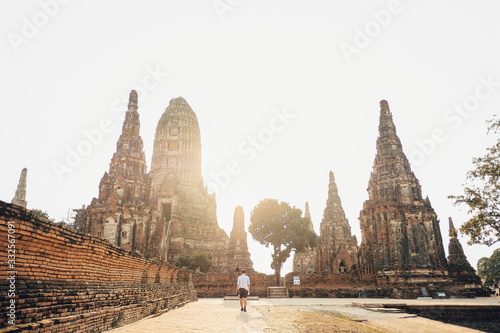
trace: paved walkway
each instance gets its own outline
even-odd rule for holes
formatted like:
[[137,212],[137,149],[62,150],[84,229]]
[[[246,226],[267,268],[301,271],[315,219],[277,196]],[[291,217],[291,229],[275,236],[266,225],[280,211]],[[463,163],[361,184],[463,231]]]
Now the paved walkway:
[[196,302],[189,303],[183,307],[165,313],[159,316],[146,318],[126,326],[108,331],[112,333],[138,333],[145,332],[149,333],[164,332],[200,332],[257,333],[266,332],[267,325],[262,314],[259,310],[259,306],[285,306],[341,312],[372,323],[391,332],[453,333],[478,332],[478,331],[430,320],[420,317],[413,317],[403,314],[381,313],[351,306],[353,302],[360,303],[378,303],[391,304],[402,303],[420,305],[437,305],[444,304],[457,305],[461,304],[468,305],[500,305],[500,297],[491,297],[489,298],[463,299],[416,300],[382,299],[336,299],[330,298],[314,299],[306,298],[272,299],[261,298],[257,301],[249,301],[247,312],[241,312],[238,301],[218,299],[200,299]]

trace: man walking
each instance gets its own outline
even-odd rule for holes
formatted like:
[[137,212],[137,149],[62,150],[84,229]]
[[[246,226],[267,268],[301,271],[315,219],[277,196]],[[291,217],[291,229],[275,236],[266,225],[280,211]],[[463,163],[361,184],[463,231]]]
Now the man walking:
[[247,298],[250,292],[250,278],[245,274],[247,270],[243,269],[241,271],[242,274],[238,277],[237,284],[241,309],[241,311],[242,311],[246,312]]

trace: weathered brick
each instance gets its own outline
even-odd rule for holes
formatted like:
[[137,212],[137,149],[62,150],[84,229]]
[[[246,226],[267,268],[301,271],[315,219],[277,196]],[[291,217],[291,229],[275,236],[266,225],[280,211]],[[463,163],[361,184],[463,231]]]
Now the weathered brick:
[[[16,326],[11,326],[7,321],[7,317],[0,318],[0,332],[84,332],[108,329],[117,323],[118,313],[123,313],[121,320],[125,324],[139,319],[150,314],[157,309],[174,307],[186,301],[196,300],[196,295],[192,281],[192,272],[184,270],[165,264],[146,260],[137,255],[115,247],[108,242],[85,235],[33,216],[27,210],[0,201],[0,234],[4,235],[7,230],[7,221],[16,221]],[[159,282],[153,283],[158,272],[166,276],[178,276],[176,284],[167,278],[161,278]],[[1,287],[0,298],[7,300],[2,303],[2,308],[8,306],[7,293],[8,288]],[[0,285],[7,286],[6,272],[0,272]],[[4,236],[0,241],[2,248],[6,247],[6,240]],[[163,301],[166,297],[175,301],[167,304]],[[146,275],[148,283],[143,281]]]

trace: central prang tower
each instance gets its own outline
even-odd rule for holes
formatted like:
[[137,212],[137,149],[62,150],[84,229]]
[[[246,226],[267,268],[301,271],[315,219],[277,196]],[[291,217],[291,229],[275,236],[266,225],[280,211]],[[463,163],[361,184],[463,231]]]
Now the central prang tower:
[[360,269],[365,273],[377,274],[385,277],[390,281],[399,281],[398,277],[408,278],[443,276],[448,275],[446,259],[439,226],[439,222],[428,198],[423,199],[420,183],[411,170],[409,162],[404,153],[393,120],[387,101],[383,100],[380,103],[379,134],[376,145],[377,150],[368,186],[369,199],[365,202],[359,218],[362,238],[359,254]]
[[159,121],[156,130],[150,175],[151,183],[151,200],[152,220],[164,221],[167,226],[168,242],[168,260],[174,262],[180,254],[194,252],[212,252],[214,267],[227,267],[226,247],[229,239],[226,233],[217,224],[215,194],[209,194],[203,183],[201,161],[201,136],[197,116],[182,96],[171,100],[169,104]]
[[182,97],[171,99],[168,106],[158,122],[155,136],[151,170],[153,199],[157,198],[163,194],[163,190],[168,182],[169,177],[175,178],[177,186],[186,187],[198,190],[203,187],[203,181],[201,171],[201,138],[198,120],[196,115],[188,104]]

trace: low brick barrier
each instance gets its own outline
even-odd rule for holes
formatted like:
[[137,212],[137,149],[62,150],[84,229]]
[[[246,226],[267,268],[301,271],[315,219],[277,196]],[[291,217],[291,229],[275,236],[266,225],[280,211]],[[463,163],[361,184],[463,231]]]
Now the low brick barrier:
[[[217,298],[232,295],[236,295],[236,285],[239,273],[233,272],[234,273],[216,274],[212,273],[204,274],[193,274],[193,281],[199,298]],[[246,274],[250,277],[251,283],[250,289],[252,296],[267,297],[267,287],[275,285],[275,281],[276,279],[274,275],[268,275],[261,273],[249,272]]]
[[[365,275],[359,276],[351,273],[339,274],[326,273],[304,274],[295,272],[286,275],[286,284],[289,289],[289,296],[309,298],[358,298],[387,297],[391,296],[391,291],[386,288],[381,288],[377,285],[377,281],[374,275]],[[300,285],[294,285],[294,278],[298,278]]]
[[0,273],[0,295],[1,303],[0,332],[100,332],[133,322],[147,316],[174,308],[197,299],[192,279],[192,271],[179,269],[166,263],[146,260],[139,255],[114,246],[104,240],[79,233],[73,230],[34,216],[29,210],[0,201],[0,255],[2,266]]

